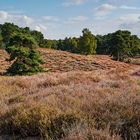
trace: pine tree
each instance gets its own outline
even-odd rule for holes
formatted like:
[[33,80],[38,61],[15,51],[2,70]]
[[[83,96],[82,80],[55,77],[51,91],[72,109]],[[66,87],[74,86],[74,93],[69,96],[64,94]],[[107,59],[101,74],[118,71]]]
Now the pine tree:
[[140,43],[137,37],[130,34],[132,33],[128,31],[124,31],[118,30],[120,31],[117,31],[111,35],[111,40],[110,38],[108,45],[109,43],[110,48],[109,51],[111,55],[115,60],[122,61],[126,60],[130,57],[132,57],[139,53],[140,47]]
[[85,29],[81,32],[84,34],[80,37],[79,42],[79,49],[80,53],[88,55],[86,54],[95,54],[96,52],[97,42],[95,36],[87,29]]
[[36,45],[34,39],[32,37],[21,34],[19,34],[11,38],[9,43],[8,44],[6,48],[6,51],[10,54],[10,58],[9,61],[14,61],[12,65],[7,69],[7,74],[12,75],[31,75],[31,74],[43,71],[41,65],[43,62],[40,56],[39,51],[38,53],[35,47]]

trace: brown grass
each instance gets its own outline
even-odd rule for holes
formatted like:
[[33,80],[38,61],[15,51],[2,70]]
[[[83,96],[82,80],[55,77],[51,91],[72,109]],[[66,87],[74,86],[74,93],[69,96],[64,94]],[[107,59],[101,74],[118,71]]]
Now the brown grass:
[[[74,55],[69,53],[49,50],[46,53],[44,49],[42,50],[43,57],[46,57],[46,64],[43,66],[49,68],[49,72],[32,76],[17,76],[13,77],[3,76],[0,77],[0,132],[1,136],[0,139],[8,139],[13,138],[39,139],[41,138],[49,140],[123,140],[139,140],[140,136],[140,83],[139,76],[133,74],[140,68],[137,66],[112,61],[108,56],[86,56]],[[73,71],[68,70],[68,67],[74,67]],[[94,62],[92,66],[90,62]]]
[[[124,63],[113,61],[109,56],[99,55],[89,55],[87,56],[74,54],[67,52],[63,51],[59,51],[50,49],[40,49],[39,47],[39,50],[42,56],[44,61],[44,65],[43,66],[46,71],[51,72],[61,72],[78,71],[85,71],[102,70],[110,70],[110,69],[119,71],[124,72],[125,72],[131,69],[134,69],[135,65],[131,65]],[[3,50],[0,50],[0,74],[1,74],[6,71],[6,70],[11,64],[11,63],[5,60],[9,58],[9,57],[7,53]]]

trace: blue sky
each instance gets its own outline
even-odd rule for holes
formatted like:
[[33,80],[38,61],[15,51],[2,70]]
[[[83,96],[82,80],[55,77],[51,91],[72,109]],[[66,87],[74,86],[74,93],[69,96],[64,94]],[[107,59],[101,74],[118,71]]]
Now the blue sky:
[[134,34],[138,35],[140,38],[140,0],[1,0],[0,9],[0,23],[8,22],[12,22],[18,25],[23,27],[28,26],[32,29],[34,29],[42,32],[46,38],[52,39],[56,39],[74,36],[80,36],[83,28],[88,28],[95,34],[106,34],[110,32],[113,32],[119,29],[125,29],[129,30]]

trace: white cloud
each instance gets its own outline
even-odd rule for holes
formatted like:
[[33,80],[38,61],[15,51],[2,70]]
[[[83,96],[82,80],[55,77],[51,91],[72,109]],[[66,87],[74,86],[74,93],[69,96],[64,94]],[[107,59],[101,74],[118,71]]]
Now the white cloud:
[[8,22],[12,22],[23,26],[27,26],[31,25],[34,21],[33,19],[25,15],[11,14],[5,11],[0,11],[0,21],[1,23]]
[[31,17],[25,15],[15,14],[12,13],[12,14],[5,11],[0,11],[0,24],[2,24],[6,22],[14,23],[15,24],[19,26],[24,27],[28,26],[29,27],[33,30],[41,31],[45,35],[47,31],[47,28],[43,23],[36,19],[34,19]]
[[88,0],[65,0],[65,2],[61,5],[65,6],[78,5],[82,4]]
[[69,18],[70,21],[77,22],[84,21],[88,19],[87,17],[83,16],[79,16],[75,17]]
[[36,25],[35,28],[35,30],[40,32],[41,31],[41,27],[38,25]]
[[52,16],[45,16],[42,18],[48,22],[55,22],[59,21],[59,18]]
[[98,16],[105,16],[111,12],[112,11],[116,9],[117,7],[110,4],[103,4],[98,7],[94,9],[95,15]]
[[16,23],[22,26],[29,26],[33,24],[34,23],[34,19],[32,19],[32,18],[25,15],[9,15],[9,17],[8,21]]
[[[44,36],[48,38],[53,39],[63,38],[67,36],[78,36],[81,34],[81,30],[86,27],[95,32],[92,33],[105,34],[111,32],[113,32],[119,29],[125,29],[130,30],[133,34],[137,34],[140,38],[140,14],[136,12],[135,14],[132,10],[132,14],[131,11],[131,10],[128,12],[131,14],[125,14],[125,12],[120,16],[108,18],[109,19],[104,18],[101,20],[97,20],[95,17],[91,18],[84,16],[69,17],[66,19],[60,20],[59,18],[51,16],[46,16],[39,19],[33,18],[32,17],[21,14],[11,13],[4,11],[0,11],[0,23],[8,22],[12,22],[20,26],[25,27],[27,26],[38,31],[41,31],[44,35]],[[104,10],[107,11],[106,8],[112,10],[110,9],[115,10],[113,6],[113,8],[109,6],[105,6]],[[120,8],[118,7],[117,7],[118,9]]]
[[136,34],[140,36],[140,29],[139,31],[140,27],[140,14],[129,14],[124,17],[122,17],[119,19],[123,22],[119,25],[121,27],[119,28],[130,30],[135,34]]
[[140,10],[140,8],[131,6],[123,5],[119,7],[122,9],[127,10]]
[[93,23],[94,27],[94,29],[92,30],[94,30],[96,34],[106,34],[112,32],[113,32],[120,29],[123,30],[129,30],[133,33],[131,34],[135,34],[139,36],[140,38],[140,14],[125,14],[127,15],[123,15],[117,18],[109,19],[105,19],[100,21],[96,21]]
[[140,21],[140,14],[128,14],[124,16],[122,16],[119,18],[122,22],[130,24],[130,23],[134,23]]
[[94,15],[98,17],[100,17],[100,19],[104,19],[102,18],[106,16],[115,10],[130,10],[128,11],[133,10],[140,10],[140,8],[131,6],[124,5],[118,6],[113,5],[106,3],[107,4],[103,4],[95,8],[94,11],[95,12]]
[[35,25],[35,28],[34,29],[38,31],[43,32],[47,30],[47,27],[41,24]]
[[128,3],[126,4],[130,3],[128,4],[132,5],[138,1],[139,0],[100,0],[100,2],[104,3],[102,2],[107,3],[119,6],[120,5],[124,4]]
[[67,23],[77,23],[86,21],[88,18],[84,16],[78,16],[76,17],[68,18]]
[[4,11],[0,11],[0,19],[3,20],[8,18],[8,13]]

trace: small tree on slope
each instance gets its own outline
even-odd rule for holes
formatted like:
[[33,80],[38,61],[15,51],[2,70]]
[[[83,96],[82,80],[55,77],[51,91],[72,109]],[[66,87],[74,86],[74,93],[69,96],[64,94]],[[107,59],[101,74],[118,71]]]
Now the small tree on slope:
[[12,65],[7,70],[7,74],[12,75],[31,75],[31,74],[43,71],[41,65],[43,62],[40,56],[39,52],[37,52],[35,48],[36,44],[36,43],[32,37],[22,34],[18,34],[13,37],[12,37],[6,47],[6,51],[10,54],[10,58],[9,61],[14,61]]

